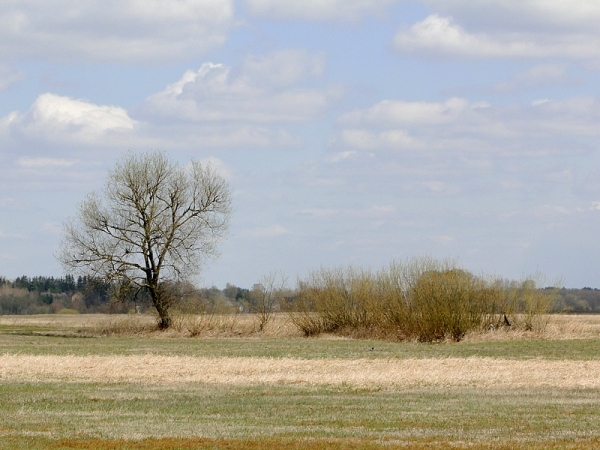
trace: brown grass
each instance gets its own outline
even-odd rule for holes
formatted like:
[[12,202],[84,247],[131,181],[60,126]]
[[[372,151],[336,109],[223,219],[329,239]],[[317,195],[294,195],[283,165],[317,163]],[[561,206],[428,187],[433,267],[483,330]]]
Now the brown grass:
[[[153,315],[99,314],[82,314],[80,315],[42,315],[20,316],[0,316],[0,326],[24,329],[31,328],[41,328],[49,330],[67,330],[98,334],[144,334],[168,337],[183,337],[192,335],[190,330],[194,324],[184,323],[166,332],[158,332],[154,326],[156,321]],[[543,331],[526,331],[521,329],[501,328],[497,330],[469,333],[464,337],[467,342],[512,340],[519,339],[550,339],[554,340],[573,339],[593,339],[600,338],[600,315],[556,315],[548,315],[548,324]],[[292,322],[287,314],[277,312],[262,332],[258,331],[255,317],[250,314],[237,315],[189,316],[183,320],[196,321],[197,326],[195,337],[245,337],[252,336],[275,337],[297,337],[303,335]],[[332,334],[324,337],[336,338]]]
[[528,331],[521,329],[512,329],[507,327],[487,332],[476,332],[468,334],[464,340],[467,342],[503,341],[507,340],[530,339],[566,340],[583,339],[595,339],[600,338],[600,315],[546,315],[547,325],[542,331]]
[[526,387],[589,388],[600,389],[600,361],[511,360],[488,358],[453,358],[390,360],[383,359],[371,360],[367,359],[345,360],[334,359],[312,360],[285,358],[218,358],[146,355],[142,356],[43,356],[6,354],[0,356],[0,382],[22,381],[33,382],[50,381],[114,383],[125,382],[158,384],[200,382],[219,384],[247,385],[266,384],[339,385],[361,387],[417,387],[430,386],[453,387],[459,386],[520,388]]

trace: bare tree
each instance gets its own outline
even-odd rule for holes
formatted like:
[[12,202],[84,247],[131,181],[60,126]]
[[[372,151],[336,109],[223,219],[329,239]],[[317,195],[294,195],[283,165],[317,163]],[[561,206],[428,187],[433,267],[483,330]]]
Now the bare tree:
[[260,279],[259,283],[254,285],[250,295],[251,303],[251,311],[256,314],[256,318],[259,327],[259,331],[263,331],[266,325],[273,319],[274,309],[277,303],[281,302],[286,288],[287,279],[282,272],[271,272]]
[[171,325],[169,309],[176,300],[172,283],[184,281],[197,272],[205,259],[216,256],[216,244],[227,234],[231,201],[228,184],[210,166],[194,161],[183,167],[171,161],[161,152],[138,154],[130,153],[109,172],[106,186],[101,194],[92,193],[79,205],[78,216],[65,225],[59,260],[66,269],[146,291],[158,313],[160,328],[165,329]]

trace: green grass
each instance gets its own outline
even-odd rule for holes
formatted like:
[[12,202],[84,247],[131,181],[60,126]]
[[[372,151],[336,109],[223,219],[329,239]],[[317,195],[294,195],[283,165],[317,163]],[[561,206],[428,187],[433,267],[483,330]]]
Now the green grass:
[[200,437],[234,439],[258,439],[262,437],[293,440],[320,439],[352,440],[357,438],[374,442],[416,441],[420,440],[460,442],[537,442],[578,441],[600,436],[600,393],[596,391],[550,390],[526,390],[436,389],[399,391],[393,390],[360,390],[348,388],[315,388],[280,386],[229,387],[225,389],[206,385],[183,385],[164,387],[123,384],[112,385],[90,384],[38,383],[31,384],[11,383],[0,387],[0,433],[5,436],[27,435],[49,438],[89,439],[122,439],[178,437]]
[[[64,449],[85,448],[108,449],[249,449],[272,448],[305,449],[443,449],[587,449],[600,448],[600,392],[595,390],[545,388],[535,389],[430,388],[408,389],[379,388],[358,389],[347,386],[312,387],[301,385],[216,386],[202,383],[165,385],[43,382],[39,383],[8,382],[0,380],[0,449]],[[145,354],[199,356],[287,357],[303,359],[494,357],[521,360],[536,358],[581,361],[600,359],[600,340],[519,340],[491,342],[440,344],[395,343],[369,340],[290,338],[268,339],[250,338],[204,339],[149,337],[66,337],[31,334],[44,331],[34,327],[0,327],[0,353],[36,355],[139,355]]]
[[249,338],[211,339],[144,337],[72,337],[23,334],[3,334],[0,329],[0,353],[15,353],[37,355],[137,355],[150,353],[160,355],[251,357],[286,357],[308,359],[331,358],[345,359],[368,358],[426,358],[449,357],[493,357],[511,359],[591,360],[600,359],[600,340],[595,339],[559,340],[526,340],[429,344],[364,340],[309,338],[283,338],[271,339]]

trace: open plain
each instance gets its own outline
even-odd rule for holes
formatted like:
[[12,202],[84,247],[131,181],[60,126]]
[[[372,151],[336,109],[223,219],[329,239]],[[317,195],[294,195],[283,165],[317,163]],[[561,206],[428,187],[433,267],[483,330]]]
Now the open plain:
[[0,316],[0,448],[129,448],[134,449],[175,448],[322,448],[495,449],[556,448],[587,449],[600,448],[600,316],[552,316],[546,331],[535,333],[503,331],[469,335],[463,342],[430,344],[352,339],[329,336],[302,338],[282,314],[263,332],[257,332],[251,316],[226,317],[212,322],[199,337],[190,338],[184,327],[165,333],[147,331],[152,318],[143,316],[53,316]]

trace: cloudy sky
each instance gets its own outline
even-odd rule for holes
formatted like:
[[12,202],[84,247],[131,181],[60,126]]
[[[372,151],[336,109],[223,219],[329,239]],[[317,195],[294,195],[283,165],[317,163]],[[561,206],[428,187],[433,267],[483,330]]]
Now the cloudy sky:
[[600,2],[594,0],[222,0],[11,0],[0,2],[0,275],[8,277],[64,274],[55,259],[63,223],[73,215],[86,193],[102,189],[107,172],[126,151],[162,150],[183,163],[192,158],[211,162],[231,184],[235,209],[229,239],[221,245],[221,257],[205,267],[200,284],[222,287],[228,282],[248,288],[264,274],[280,269],[292,280],[317,268],[350,265],[378,268],[396,260],[419,256],[454,259],[473,272],[517,279],[539,271],[550,279],[561,277],[566,287],[600,286]]

